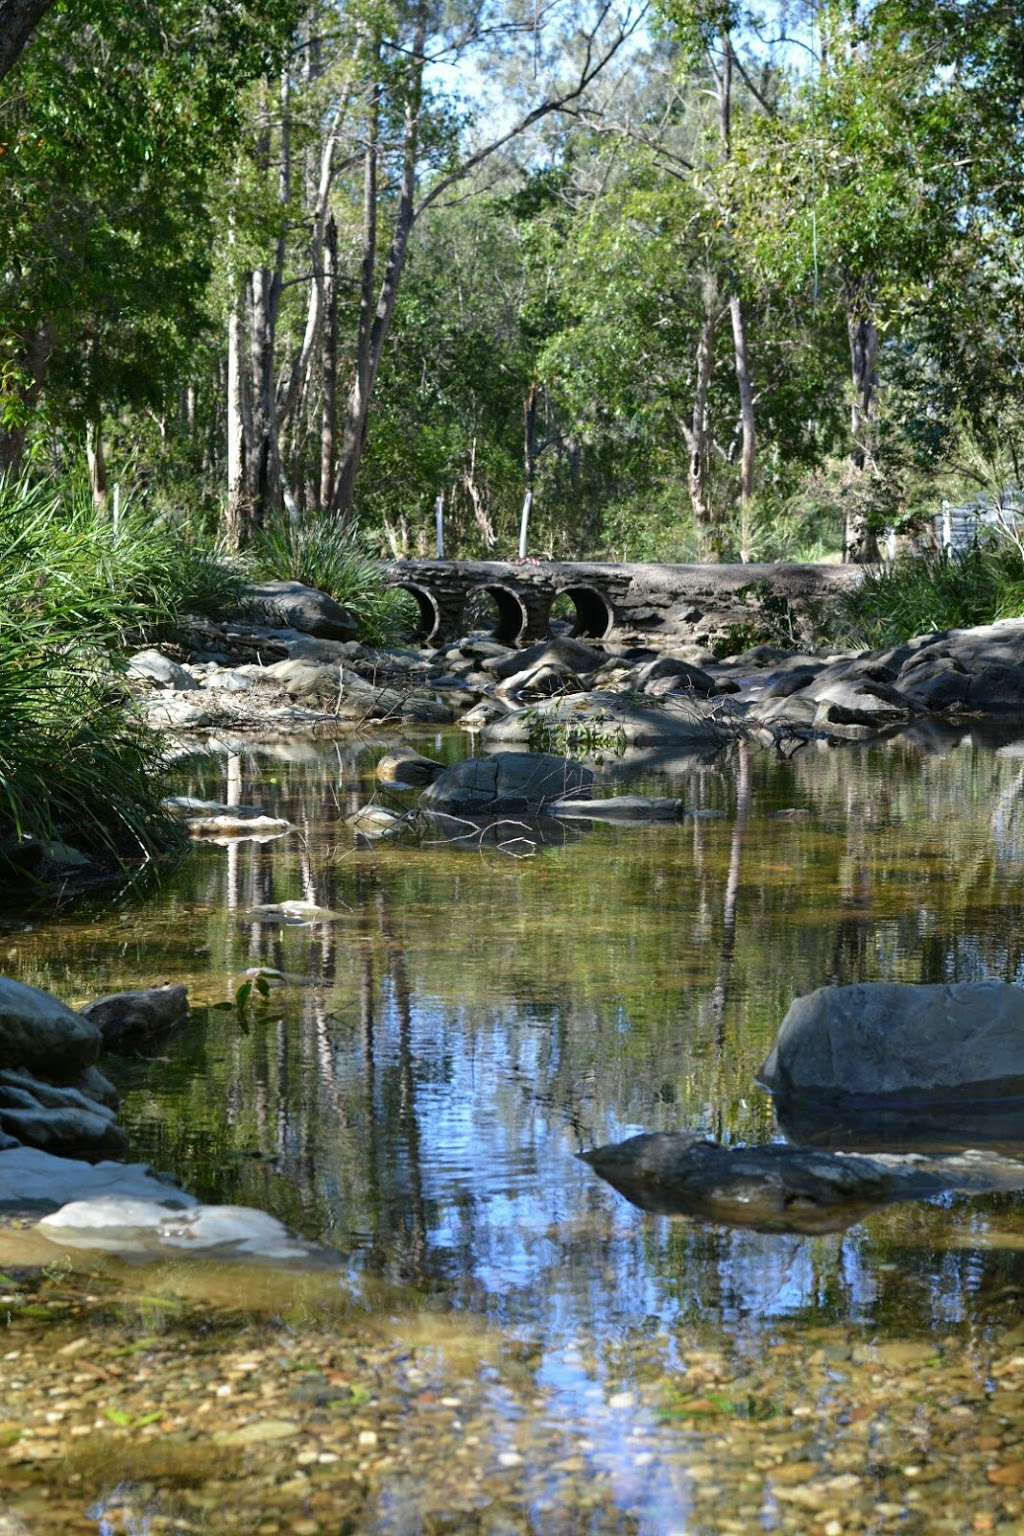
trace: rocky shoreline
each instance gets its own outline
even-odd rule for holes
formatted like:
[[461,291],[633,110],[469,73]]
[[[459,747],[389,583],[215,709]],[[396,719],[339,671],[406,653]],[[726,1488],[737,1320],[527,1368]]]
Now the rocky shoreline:
[[808,742],[860,740],[917,725],[1024,719],[1024,618],[919,637],[883,651],[820,655],[763,646],[723,659],[694,644],[664,649],[585,644],[564,632],[520,651],[479,633],[437,651],[369,647],[352,638],[329,598],[299,587],[295,606],[263,607],[260,619],[197,624],[177,652],[148,649],[129,658],[127,681],[145,718],[157,731],[203,735],[226,733],[260,737],[331,736],[389,726],[456,726],[478,733],[485,746],[617,751],[691,746],[712,753],[742,738],[789,755]]

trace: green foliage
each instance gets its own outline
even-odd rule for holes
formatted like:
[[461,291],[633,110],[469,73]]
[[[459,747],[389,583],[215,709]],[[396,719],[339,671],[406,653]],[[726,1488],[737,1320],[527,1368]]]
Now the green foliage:
[[113,404],[161,406],[190,371],[195,343],[207,326],[204,293],[214,232],[206,194],[208,174],[223,163],[240,128],[241,88],[275,64],[299,11],[293,0],[256,0],[232,7],[201,0],[148,0],[128,6],[87,0],[51,9],[0,95],[6,259],[0,294],[0,342],[29,382],[19,393],[23,412],[36,410],[38,387],[45,381],[49,413],[79,426]]
[[0,543],[7,553],[0,577],[0,610],[22,635],[72,634],[108,648],[130,637],[171,638],[187,614],[215,617],[237,606],[244,586],[243,574],[209,543],[193,535],[187,527],[153,519],[143,505],[127,503],[115,527],[111,515],[96,508],[86,488],[75,484],[0,476]]
[[380,560],[373,555],[367,536],[354,526],[325,513],[310,512],[299,522],[282,513],[272,518],[256,536],[251,553],[259,572],[265,576],[300,581],[329,594],[346,607],[359,626],[361,640],[370,645],[385,644],[407,632],[416,619],[415,603],[407,594],[384,583]]
[[878,569],[866,571],[862,584],[839,597],[826,619],[829,639],[845,646],[866,649],[881,649],[925,633],[975,626],[1024,611],[1024,556],[1014,546],[975,547],[960,554],[935,553],[905,556]]
[[124,700],[100,654],[82,648],[79,632],[56,624],[48,631],[21,636],[7,621],[0,624],[0,838],[9,844],[0,858],[0,869],[13,849],[8,840],[32,837],[44,842],[62,837],[79,849],[118,861],[147,857],[177,842],[180,835],[161,808],[158,741],[124,708]]
[[155,522],[140,508],[127,508],[117,528],[96,510],[87,494],[46,482],[0,478],[0,540],[6,556],[0,576],[0,839],[63,837],[81,849],[118,860],[148,856],[176,842],[180,835],[161,807],[160,744],[126,708],[115,649],[129,639],[172,635],[187,612],[214,614],[237,602],[242,578],[208,548],[189,542],[181,529]]

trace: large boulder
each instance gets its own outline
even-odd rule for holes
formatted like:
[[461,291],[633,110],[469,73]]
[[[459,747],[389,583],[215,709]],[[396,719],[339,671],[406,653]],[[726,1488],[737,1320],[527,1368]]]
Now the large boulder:
[[349,642],[357,637],[358,625],[346,609],[328,594],[295,581],[273,580],[252,585],[246,589],[244,600],[247,611],[258,621],[293,629],[316,638]]
[[77,1013],[49,994],[6,977],[0,977],[0,1067],[22,1067],[51,1081],[68,1082],[98,1059],[101,1046],[101,1033],[97,1024]]
[[583,765],[570,759],[544,753],[500,752],[485,758],[470,758],[446,768],[424,792],[420,801],[421,809],[457,816],[482,816],[537,813],[549,803],[590,788],[594,780],[594,774]]
[[782,1023],[777,1041],[757,1076],[783,1104],[813,1100],[851,1106],[947,1104],[997,1100],[1024,1095],[1024,991],[1000,981],[943,985],[868,983],[821,988],[793,1002]]

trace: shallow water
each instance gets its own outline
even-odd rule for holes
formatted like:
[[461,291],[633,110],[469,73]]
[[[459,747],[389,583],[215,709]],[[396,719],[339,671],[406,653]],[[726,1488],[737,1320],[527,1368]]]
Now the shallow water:
[[[21,1481],[13,1503],[37,1529],[286,1529],[382,1531],[621,1531],[653,1536],[752,1530],[1021,1530],[1024,1471],[1024,1201],[1015,1195],[896,1206],[829,1237],[769,1236],[643,1216],[600,1182],[576,1153],[642,1129],[700,1129],[729,1142],[776,1138],[772,1103],[753,1081],[791,998],[830,981],[1024,979],[1024,757],[1018,747],[948,737],[800,751],[790,762],[744,747],[718,762],[649,766],[629,787],[681,796],[691,813],[678,825],[505,828],[498,843],[355,846],[343,819],[369,796],[378,745],[195,756],[179,764],[179,792],[259,803],[299,829],[279,842],[200,846],[157,890],[41,923],[13,918],[4,937],[6,971],[74,1002],[135,985],[185,981],[196,1010],[192,1027],[151,1058],[118,1065],[136,1155],[173,1170],[201,1197],[261,1206],[341,1254],[341,1275],[317,1279],[317,1301],[286,1320],[290,1339],[316,1353],[325,1329],[354,1349],[362,1330],[396,1365],[372,1369],[390,1397],[363,1461],[354,1513],[339,1514],[354,1451],[305,1420],[263,1459],[258,1526],[233,1520],[215,1471],[197,1472],[186,1514],[170,1498],[175,1479],[123,1468],[117,1486],[146,1488],[146,1513],[84,1462],[63,1482],[16,1437],[8,1454]],[[202,1315],[241,1335],[281,1324],[280,1277],[217,1270],[138,1272],[100,1265],[107,1311],[82,1300],[81,1263],[62,1273],[98,1344],[124,1349],[139,1291],[189,1296],[174,1342],[188,1354]],[[424,1389],[418,1372],[480,1415],[476,1434],[440,1415],[424,1441],[415,1427]],[[272,966],[290,978],[241,1014],[231,1001],[251,966]],[[298,899],[335,914],[315,924],[286,923],[253,909]],[[198,1427],[164,1403],[161,1435],[196,1438]],[[414,744],[448,758],[469,748],[452,735]],[[9,1328],[36,1329],[21,1297]],[[60,1356],[30,1339],[37,1370]],[[125,1428],[102,1416],[89,1422],[95,1436]]]

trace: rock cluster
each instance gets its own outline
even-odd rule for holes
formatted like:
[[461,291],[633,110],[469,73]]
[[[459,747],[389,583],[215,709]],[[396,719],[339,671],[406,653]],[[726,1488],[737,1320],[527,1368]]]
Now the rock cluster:
[[241,1207],[207,1206],[144,1166],[110,1161],[128,1151],[129,1138],[116,1119],[118,1092],[95,1064],[102,1050],[128,1048],[165,1035],[188,1016],[186,988],[172,986],[107,995],[76,1013],[50,994],[0,976],[0,1206],[24,1211],[41,1205],[59,1208],[39,1221],[36,1232],[62,1247],[95,1249],[139,1256],[186,1252],[216,1252],[219,1256],[279,1260],[320,1260],[321,1252],[291,1237],[280,1222],[263,1212]]
[[0,1150],[25,1145],[76,1156],[108,1156],[126,1151],[128,1139],[116,1120],[117,1091],[96,1066],[102,1045],[101,1025],[72,1010],[47,993],[0,976]]
[[827,657],[760,646],[724,660],[697,646],[678,643],[668,651],[613,643],[592,646],[561,632],[521,650],[475,633],[439,650],[377,649],[358,644],[324,595],[286,583],[271,585],[243,621],[195,624],[190,647],[179,659],[149,649],[131,658],[128,675],[149,721],[159,729],[194,732],[217,728],[258,732],[261,737],[340,734],[376,725],[453,723],[483,734],[487,744],[589,753],[669,748],[710,756],[738,735],[790,752],[809,739],[854,740],[938,717],[1024,717],[1024,619],[924,636],[884,651]]

